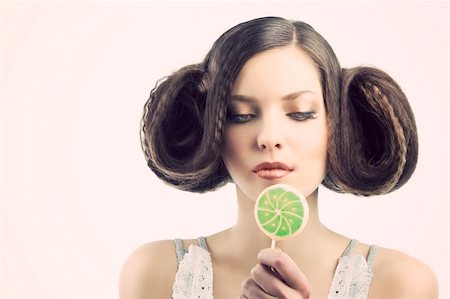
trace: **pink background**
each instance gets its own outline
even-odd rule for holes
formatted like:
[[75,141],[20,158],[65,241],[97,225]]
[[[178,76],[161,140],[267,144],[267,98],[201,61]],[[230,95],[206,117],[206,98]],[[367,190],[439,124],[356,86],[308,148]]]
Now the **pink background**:
[[448,280],[449,245],[448,241],[449,153],[449,74],[448,70],[449,2],[396,2],[359,3],[355,2],[301,3],[297,2],[159,3],[88,3],[25,3],[1,2],[0,8],[0,298],[117,298],[117,280],[122,263],[137,246],[153,240],[207,235],[233,224],[235,209],[233,186],[229,185],[217,192],[201,195],[179,192],[159,182],[146,166],[139,144],[139,124],[143,105],[156,80],[186,64],[199,62],[219,35],[238,22],[261,16],[276,15],[308,22],[329,41],[344,68],[362,64],[380,67],[392,75],[404,89],[416,114],[420,140],[420,156],[416,172],[408,184],[389,196],[367,199],[337,194],[321,189],[321,215],[323,222],[337,231],[365,242],[399,249],[422,260],[431,266],[440,280],[441,298],[449,298]]

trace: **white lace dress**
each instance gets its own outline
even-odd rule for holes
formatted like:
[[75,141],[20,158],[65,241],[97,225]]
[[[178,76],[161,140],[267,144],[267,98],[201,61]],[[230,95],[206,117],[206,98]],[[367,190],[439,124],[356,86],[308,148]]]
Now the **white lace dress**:
[[[198,239],[199,245],[190,245],[186,251],[180,239],[176,239],[175,243],[178,262],[178,270],[176,274],[172,297],[174,299],[213,299],[213,273],[211,257],[204,237]],[[351,241],[338,262],[327,299],[366,299],[373,274],[372,271],[372,264],[377,248],[374,244],[370,248],[367,260],[361,255],[350,255],[358,242],[356,239]]]

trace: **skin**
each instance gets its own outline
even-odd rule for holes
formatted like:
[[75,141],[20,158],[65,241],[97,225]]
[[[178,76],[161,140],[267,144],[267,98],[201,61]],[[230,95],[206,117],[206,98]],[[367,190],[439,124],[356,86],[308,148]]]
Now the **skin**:
[[[331,231],[321,223],[318,213],[318,187],[326,172],[327,120],[318,72],[312,60],[295,45],[271,50],[255,55],[245,64],[233,86],[228,121],[225,131],[222,153],[223,160],[236,186],[238,207],[236,224],[229,229],[207,237],[207,241],[211,254],[214,272],[214,298],[326,298],[328,293],[338,260],[351,239]],[[167,240],[147,244],[137,249],[128,259],[122,269],[119,286],[121,299],[171,298],[172,291],[177,265],[173,240]],[[424,299],[439,298],[436,278],[430,268],[421,262],[401,252],[385,248],[378,248],[373,267],[374,275],[369,291],[369,298]],[[294,238],[277,242],[277,248],[269,249],[271,240],[259,230],[253,217],[254,203],[259,193],[266,187],[275,183],[286,183],[296,187],[304,193],[310,207],[309,221],[304,231]],[[291,168],[289,174],[279,179],[267,180],[256,175],[253,170],[260,162],[282,162]],[[359,244],[354,253],[367,256],[369,245]],[[196,244],[196,240],[184,240],[185,247]]]

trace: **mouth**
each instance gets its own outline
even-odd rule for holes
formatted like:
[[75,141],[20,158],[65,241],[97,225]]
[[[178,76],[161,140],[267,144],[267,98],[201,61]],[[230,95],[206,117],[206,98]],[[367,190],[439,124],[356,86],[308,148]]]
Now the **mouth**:
[[265,162],[256,166],[253,170],[254,173],[260,177],[264,179],[270,180],[283,178],[284,177],[290,173],[293,169],[284,164],[280,162],[268,163],[270,162]]

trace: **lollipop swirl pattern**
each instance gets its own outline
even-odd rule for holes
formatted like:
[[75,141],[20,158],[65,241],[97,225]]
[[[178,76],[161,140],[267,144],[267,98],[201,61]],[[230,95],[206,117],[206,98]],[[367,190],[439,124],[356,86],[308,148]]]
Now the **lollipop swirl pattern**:
[[258,198],[255,208],[255,217],[260,228],[264,233],[274,240],[280,240],[297,234],[301,232],[306,224],[308,216],[308,209],[305,198],[299,193],[286,186],[274,185],[264,190]]

